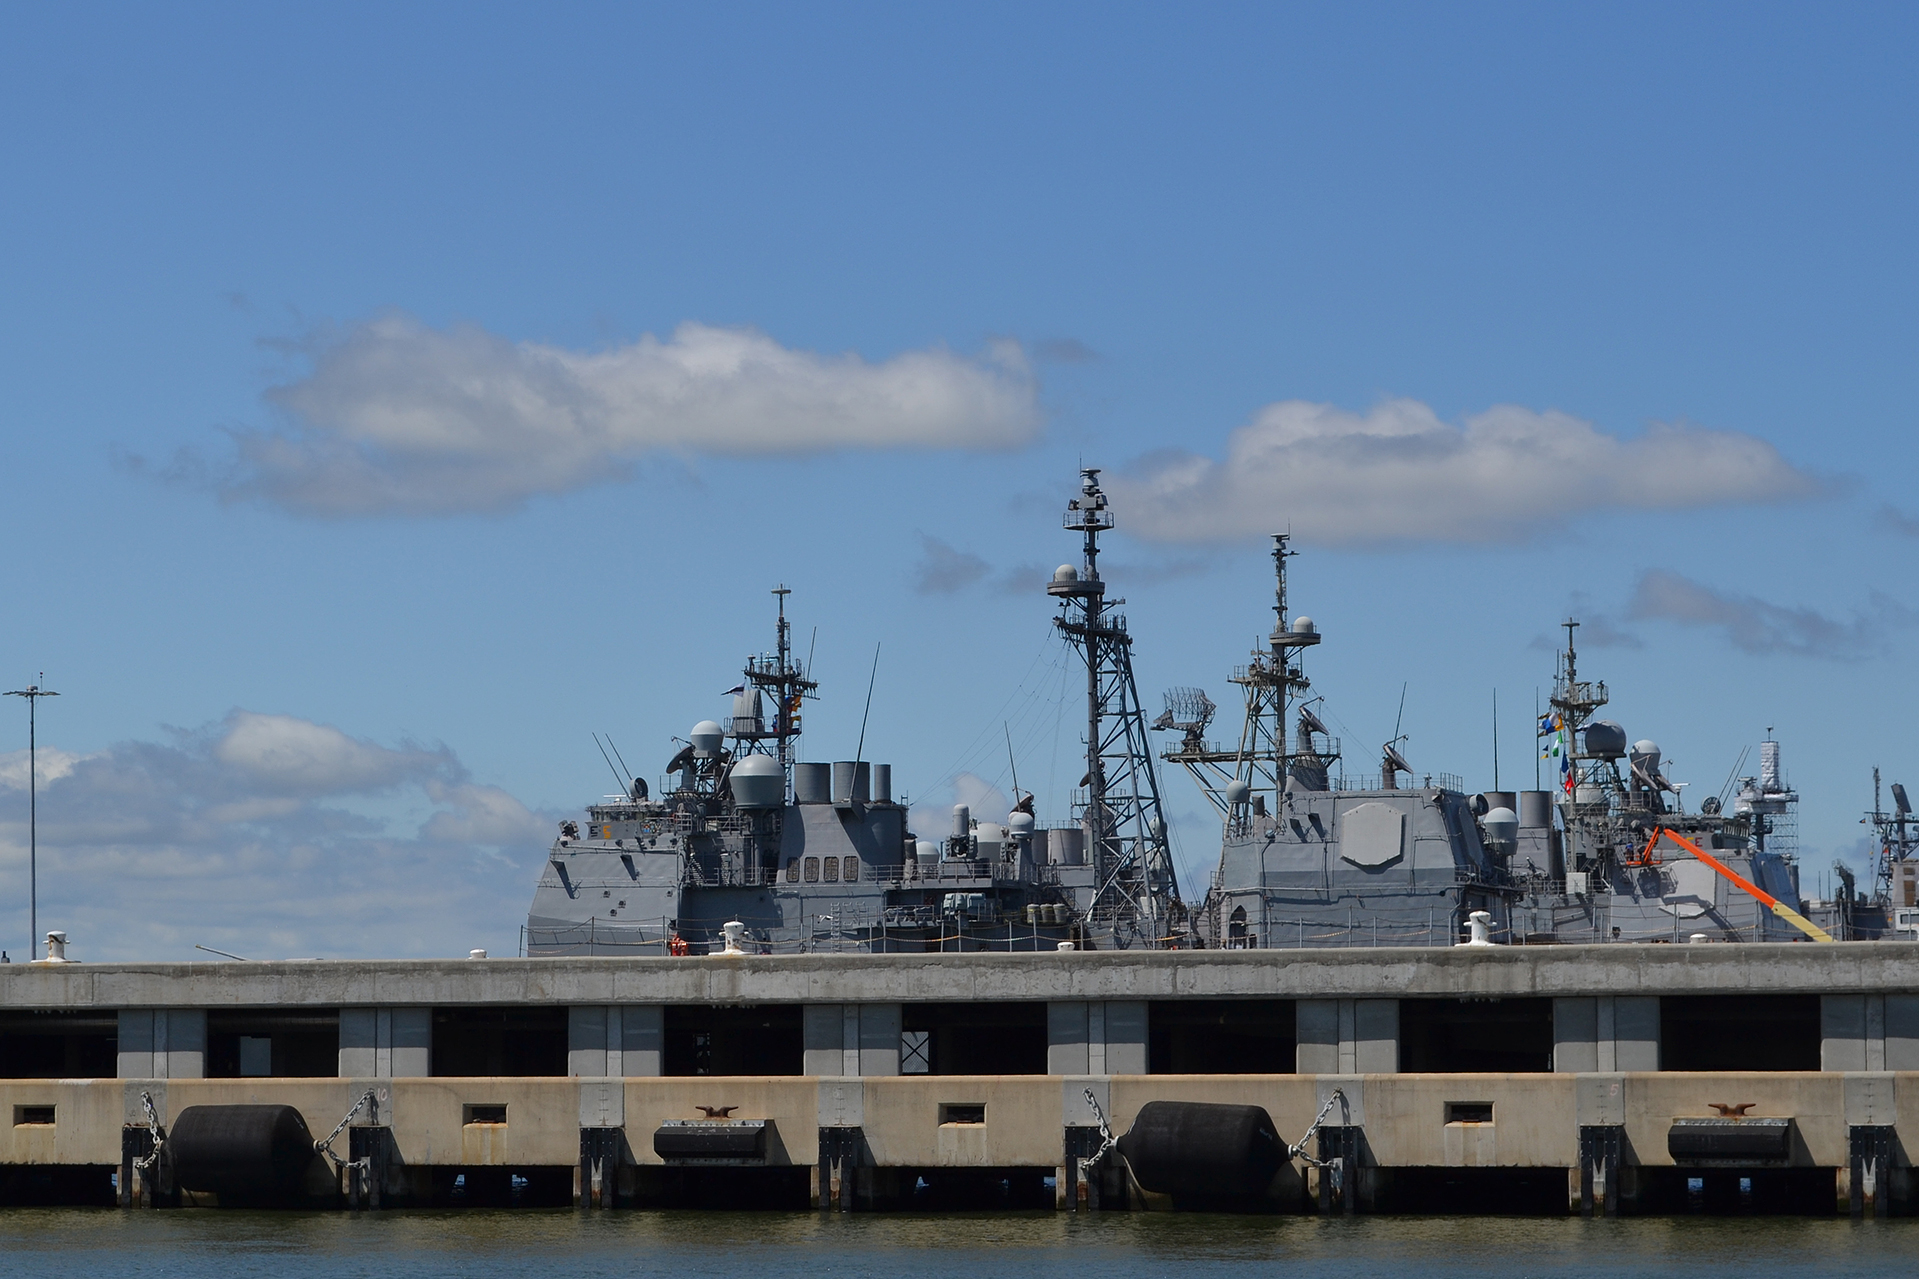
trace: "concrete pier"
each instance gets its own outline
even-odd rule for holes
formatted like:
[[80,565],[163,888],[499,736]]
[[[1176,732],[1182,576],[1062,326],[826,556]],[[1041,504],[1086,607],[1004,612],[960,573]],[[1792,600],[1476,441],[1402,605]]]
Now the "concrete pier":
[[1919,945],[1862,943],[1346,950],[0,966],[0,1121],[0,1200],[171,1204],[194,1196],[168,1183],[165,1156],[145,1169],[149,1101],[162,1132],[190,1105],[292,1105],[320,1139],[361,1103],[308,1185],[313,1201],[368,1207],[419,1203],[886,1207],[1051,1205],[1068,1210],[1181,1207],[1134,1184],[1116,1155],[1093,1165],[1102,1119],[1121,1134],[1150,1100],[1261,1105],[1284,1141],[1297,1142],[1335,1099],[1307,1154],[1286,1165],[1257,1198],[1281,1211],[1905,1212],[1909,1196],[1906,1134],[1919,1120]]

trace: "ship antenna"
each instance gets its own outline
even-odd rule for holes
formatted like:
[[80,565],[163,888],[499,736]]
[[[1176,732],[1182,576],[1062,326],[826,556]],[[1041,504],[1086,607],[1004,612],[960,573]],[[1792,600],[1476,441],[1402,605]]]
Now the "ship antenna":
[[1495,687],[1492,694],[1492,714],[1493,777],[1495,793],[1499,790],[1498,708],[1497,699],[1497,690]]
[[[36,721],[37,699],[44,697],[60,696],[57,692],[43,689],[36,682],[23,690],[8,691],[5,695],[24,697],[29,704],[30,850],[30,959],[37,959],[39,941],[37,923],[37,775],[36,752]],[[44,681],[44,671],[39,678]]]
[[1006,737],[1015,803],[1021,798],[1020,789],[1017,780],[1017,765],[1010,737],[1010,726],[1003,720],[1003,731]]
[[876,642],[875,653],[869,678],[869,686],[862,718],[862,724],[855,756],[856,765],[863,760],[863,745],[876,677],[880,650],[880,644]]
[[606,736],[606,740],[620,766],[620,770],[623,775],[622,785],[629,788],[633,775],[624,761],[623,756],[618,750],[609,732]]
[[600,738],[596,731],[592,736],[610,770],[614,775],[623,792],[630,789],[630,781],[621,775],[621,771],[615,767],[613,761],[607,754],[605,746],[601,745]]

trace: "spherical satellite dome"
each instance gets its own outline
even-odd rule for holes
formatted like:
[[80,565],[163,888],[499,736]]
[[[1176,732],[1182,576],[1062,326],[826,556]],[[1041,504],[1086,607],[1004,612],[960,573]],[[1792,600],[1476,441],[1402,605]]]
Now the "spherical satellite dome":
[[711,720],[702,720],[693,727],[689,735],[689,740],[696,754],[707,757],[717,754],[721,747],[723,739],[723,730],[719,724]]
[[1612,721],[1597,721],[1586,726],[1584,732],[1586,753],[1603,758],[1615,759],[1626,754],[1626,733],[1622,726]]
[[771,756],[763,754],[751,754],[735,763],[730,775],[735,804],[742,809],[773,809],[783,807],[785,795],[785,773],[779,762]]
[[1079,573],[1075,566],[1068,564],[1063,564],[1054,571],[1052,581],[1060,583],[1075,582],[1079,580]]
[[1251,790],[1250,784],[1241,779],[1235,779],[1227,783],[1224,792],[1227,801],[1231,804],[1238,804],[1246,802],[1250,796]]
[[1008,831],[1016,836],[1030,835],[1034,828],[1035,823],[1032,815],[1022,811],[1015,811],[1008,817],[1007,826]]
[[1296,634],[1313,634],[1317,633],[1316,625],[1310,617],[1305,615],[1301,615],[1294,618],[1290,627],[1291,631]]

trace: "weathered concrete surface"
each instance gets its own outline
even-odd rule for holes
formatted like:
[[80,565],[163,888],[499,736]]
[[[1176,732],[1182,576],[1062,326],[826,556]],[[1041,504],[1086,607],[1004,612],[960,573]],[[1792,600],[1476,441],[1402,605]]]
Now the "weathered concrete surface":
[[1708,993],[1851,993],[1919,991],[1919,943],[1862,942],[1821,945],[1807,943],[1216,951],[1051,952],[1032,954],[818,955],[722,958],[594,958],[35,965],[0,965],[0,1007],[64,1009],[165,1007],[804,1002],[808,1003],[1213,998],[1377,998],[1437,996],[1577,996]]
[[[698,1077],[613,1080],[485,1077],[381,1080],[383,1119],[389,1123],[403,1165],[571,1166],[578,1161],[582,1103],[608,1085],[622,1090],[623,1126],[634,1163],[655,1164],[651,1135],[667,1119],[699,1119],[702,1107],[734,1106],[733,1117],[774,1121],[769,1164],[815,1163],[820,1123],[858,1125],[878,1167],[1050,1167],[1061,1159],[1064,1124],[1088,1121],[1076,1106],[1086,1086],[1100,1094],[1115,1132],[1125,1132],[1148,1100],[1178,1100],[1254,1104],[1266,1107],[1283,1139],[1300,1139],[1334,1086],[1346,1089],[1376,1166],[1573,1167],[1580,1123],[1624,1122],[1629,1163],[1670,1166],[1665,1137],[1675,1117],[1712,1116],[1711,1103],[1753,1103],[1752,1116],[1795,1118],[1795,1164],[1843,1168],[1847,1159],[1847,1123],[1895,1123],[1908,1152],[1919,1142],[1919,1073],[1843,1074],[1835,1073],[1669,1072],[1612,1074],[1135,1076]],[[165,1123],[190,1105],[274,1102],[297,1106],[317,1138],[329,1132],[371,1082],[340,1079],[0,1081],[0,1118],[15,1118],[15,1106],[56,1106],[55,1124],[0,1123],[0,1164],[118,1164],[122,1126],[137,1117],[139,1092],[152,1091]],[[1447,1104],[1492,1103],[1491,1124],[1448,1123]],[[941,1122],[952,1105],[985,1106],[983,1124]],[[505,1124],[465,1123],[472,1105],[507,1107]]]

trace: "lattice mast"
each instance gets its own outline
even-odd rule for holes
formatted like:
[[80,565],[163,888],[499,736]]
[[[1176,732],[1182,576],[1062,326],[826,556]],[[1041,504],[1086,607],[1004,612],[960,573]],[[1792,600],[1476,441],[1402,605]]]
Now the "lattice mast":
[[1179,891],[1130,655],[1131,641],[1123,615],[1109,611],[1124,599],[1108,601],[1097,568],[1099,534],[1113,528],[1113,517],[1097,480],[1098,468],[1082,469],[1080,495],[1069,502],[1062,526],[1082,534],[1082,567],[1062,566],[1047,589],[1062,604],[1055,624],[1081,652],[1087,673],[1086,777],[1082,819],[1097,881],[1092,915],[1119,934],[1129,927],[1143,937],[1164,938]]
[[1578,677],[1575,632],[1580,623],[1571,617],[1561,624],[1568,636],[1550,701],[1564,726],[1566,770],[1557,781],[1562,814],[1571,846],[1568,867],[1582,869],[1619,856],[1612,819],[1613,795],[1623,789],[1613,762],[1599,755],[1586,753],[1582,744],[1582,731],[1593,722],[1594,713],[1610,699],[1604,681],[1584,681]]
[[1287,742],[1291,704],[1311,687],[1298,661],[1298,651],[1319,643],[1321,638],[1309,618],[1288,619],[1286,561],[1298,554],[1289,548],[1290,535],[1276,534],[1272,553],[1275,569],[1274,626],[1263,646],[1254,648],[1249,664],[1236,668],[1230,679],[1244,689],[1245,711],[1237,749],[1222,750],[1204,740],[1204,730],[1215,708],[1200,689],[1175,689],[1167,694],[1167,710],[1153,727],[1183,730],[1183,740],[1163,754],[1164,760],[1184,765],[1227,821],[1229,833],[1244,825],[1246,800],[1242,799],[1237,810],[1226,796],[1226,786],[1237,779],[1247,784],[1246,796],[1268,791],[1276,808],[1282,801],[1288,777],[1297,770],[1306,789],[1325,790],[1327,766],[1339,757],[1338,744],[1325,735],[1325,726],[1307,710],[1300,711],[1297,742],[1289,750]]
[[[1239,752],[1240,774],[1254,793],[1271,790],[1276,813],[1282,800],[1290,764],[1294,757],[1287,744],[1288,712],[1292,699],[1310,688],[1310,682],[1294,659],[1301,649],[1317,644],[1321,638],[1305,618],[1297,628],[1288,624],[1286,561],[1297,554],[1289,549],[1290,534],[1274,534],[1272,554],[1275,570],[1275,622],[1265,651],[1255,650],[1248,665],[1236,671],[1231,680],[1245,689],[1246,711]],[[1301,731],[1300,754],[1310,755],[1313,766],[1323,766],[1323,757],[1313,750],[1309,733]]]
[[784,603],[791,590],[781,585],[772,591],[778,602],[776,650],[747,658],[741,689],[763,691],[775,702],[771,726],[758,719],[735,715],[731,735],[747,743],[747,748],[775,755],[785,772],[788,797],[792,794],[793,741],[801,734],[802,701],[816,696],[817,685],[792,658],[790,623],[784,612]]

